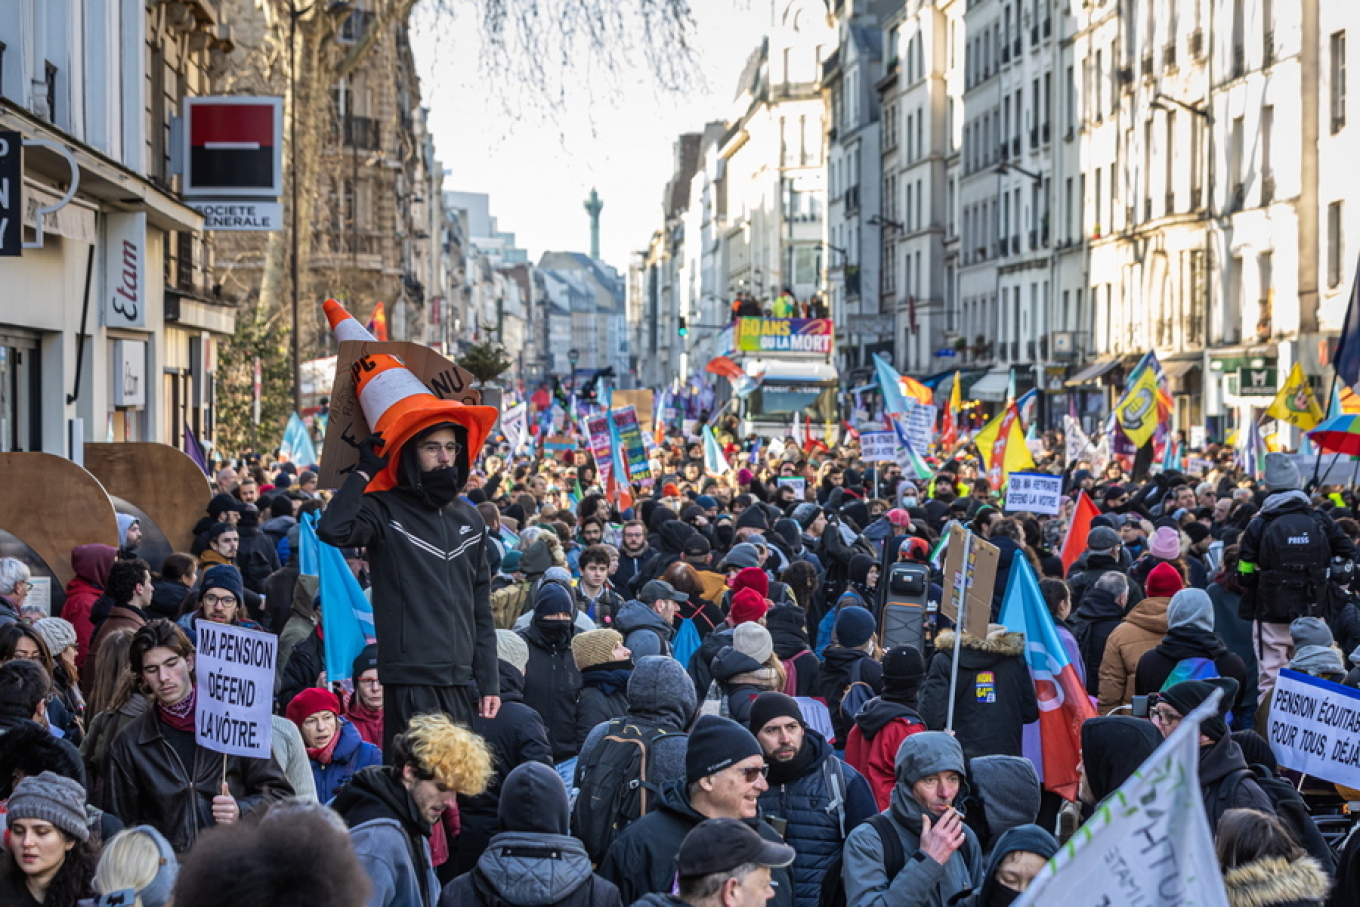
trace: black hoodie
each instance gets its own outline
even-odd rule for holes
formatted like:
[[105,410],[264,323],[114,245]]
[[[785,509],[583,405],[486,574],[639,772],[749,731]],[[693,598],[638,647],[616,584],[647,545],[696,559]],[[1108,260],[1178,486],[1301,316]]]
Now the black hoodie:
[[1125,716],[1101,716],[1086,720],[1081,727],[1083,766],[1089,791],[1097,804],[1101,802],[1125,782],[1163,741],[1160,732],[1147,720]]
[[1007,888],[996,879],[1004,858],[1012,853],[1024,852],[1037,854],[1047,860],[1056,854],[1059,848],[1058,842],[1051,834],[1038,825],[1027,824],[1011,828],[1000,836],[990,854],[983,883],[977,892],[955,903],[961,907],[995,907],[1008,904],[1017,899],[1021,893]]
[[795,695],[814,697],[818,695],[821,662],[812,651],[807,629],[807,619],[805,611],[796,605],[780,605],[770,609],[766,615],[765,625],[771,636],[775,653],[785,665],[786,671],[795,672]]
[[1071,627],[1081,653],[1085,670],[1087,692],[1094,696],[1099,695],[1100,669],[1109,636],[1123,620],[1126,610],[1109,591],[1098,588],[1090,588],[1085,594],[1079,607],[1070,620]]

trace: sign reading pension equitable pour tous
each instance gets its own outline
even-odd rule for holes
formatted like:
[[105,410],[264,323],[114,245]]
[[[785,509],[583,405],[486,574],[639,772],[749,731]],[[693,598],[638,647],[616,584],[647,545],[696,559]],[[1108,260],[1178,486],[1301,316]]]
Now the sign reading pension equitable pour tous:
[[833,340],[832,320],[828,319],[785,319],[745,317],[737,319],[736,344],[738,350],[743,352],[772,353],[785,352],[827,354],[831,351]]
[[196,742],[207,749],[230,755],[261,758],[270,758],[272,729],[271,719],[277,640],[272,634],[199,619],[196,625],[198,640],[195,661],[197,677]]
[[1360,787],[1360,691],[1285,669],[1280,671],[1269,711],[1269,741],[1277,759],[1282,766],[1349,787]]

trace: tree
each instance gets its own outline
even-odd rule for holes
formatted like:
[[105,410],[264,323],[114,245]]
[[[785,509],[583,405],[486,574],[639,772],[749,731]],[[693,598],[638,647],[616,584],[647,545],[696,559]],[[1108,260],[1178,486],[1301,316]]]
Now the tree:
[[493,381],[513,365],[513,360],[502,345],[490,340],[471,344],[459,359],[456,364],[470,372],[483,384]]
[[[256,450],[271,450],[279,444],[291,407],[291,370],[288,354],[290,332],[281,310],[269,315],[263,307],[255,307],[251,311],[238,313],[235,332],[230,340],[219,347],[218,367],[216,371],[216,444],[219,449],[234,454],[253,444]],[[257,356],[261,363],[261,420],[257,430],[253,424],[253,398],[254,364]]]

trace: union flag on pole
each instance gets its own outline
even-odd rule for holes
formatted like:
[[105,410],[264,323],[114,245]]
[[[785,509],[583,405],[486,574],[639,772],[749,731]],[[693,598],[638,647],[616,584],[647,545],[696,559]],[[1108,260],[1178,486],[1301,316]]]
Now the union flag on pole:
[[1086,492],[1082,489],[1079,493],[1077,504],[1069,523],[1068,530],[1060,554],[1065,574],[1085,551],[1093,519],[1099,514],[1099,510]]
[[1080,729],[1083,722],[1097,714],[1060,639],[1035,575],[1024,558],[1016,558],[1012,563],[999,620],[1010,631],[1024,634],[1026,662],[1034,683],[1040,711],[1038,730],[1040,741],[1038,752],[1026,753],[1034,763],[1045,788],[1070,801],[1076,801],[1079,782],[1078,766],[1081,746]]

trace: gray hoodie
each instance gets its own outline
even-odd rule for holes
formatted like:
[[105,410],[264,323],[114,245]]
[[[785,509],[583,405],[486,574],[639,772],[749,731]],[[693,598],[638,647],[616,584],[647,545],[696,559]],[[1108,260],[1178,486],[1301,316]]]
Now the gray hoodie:
[[614,628],[624,636],[624,644],[633,654],[634,660],[645,656],[670,655],[669,642],[673,633],[673,627],[649,606],[641,601],[633,600],[625,603],[616,613]]
[[[649,656],[638,659],[628,683],[627,694],[629,705],[628,720],[642,729],[658,727],[687,731],[697,711],[697,699],[693,683],[687,672],[675,659],[665,656]],[[685,781],[685,759],[688,739],[686,735],[677,734],[659,739],[652,746],[649,754],[648,783],[659,786],[669,781]],[[579,750],[578,767],[588,764],[591,751],[604,735],[607,724],[601,723],[590,732]]]
[[924,809],[912,798],[911,786],[920,779],[945,770],[966,774],[962,750],[956,739],[942,732],[923,732],[906,737],[898,752],[895,765],[896,782],[887,814],[896,828],[906,860],[903,870],[890,880],[885,873],[882,841],[872,823],[863,823],[848,835],[844,853],[843,876],[847,907],[945,907],[955,896],[980,887],[984,877],[983,854],[973,830],[964,825],[965,842],[943,866],[919,851]]

